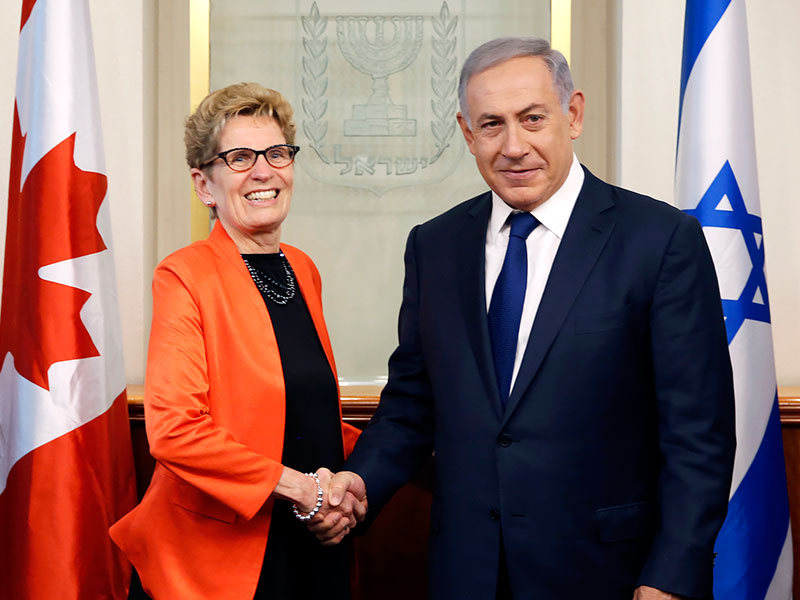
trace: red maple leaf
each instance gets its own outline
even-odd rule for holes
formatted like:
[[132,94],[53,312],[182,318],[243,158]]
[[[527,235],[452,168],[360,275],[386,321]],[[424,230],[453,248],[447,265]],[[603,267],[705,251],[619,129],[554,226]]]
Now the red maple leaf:
[[25,378],[45,389],[49,389],[47,370],[55,362],[100,355],[80,318],[80,310],[91,295],[87,292],[70,286],[43,280],[37,275],[40,267],[102,251],[105,246],[96,227],[96,216],[107,190],[106,177],[101,174],[83,171],[76,167],[73,156],[75,143],[74,133],[50,150],[31,170],[21,191],[19,185],[25,139],[21,134],[18,114],[15,109],[4,272],[0,321],[0,362],[10,351],[14,356],[16,370]]
[[36,0],[23,0],[22,6],[21,17],[21,21],[20,30],[24,27],[33,9]]

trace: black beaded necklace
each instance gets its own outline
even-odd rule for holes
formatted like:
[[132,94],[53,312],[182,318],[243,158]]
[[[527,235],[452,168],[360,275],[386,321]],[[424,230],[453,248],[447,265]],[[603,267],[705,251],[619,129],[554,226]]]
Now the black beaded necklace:
[[251,265],[247,259],[243,257],[243,260],[251,276],[258,289],[269,299],[279,305],[284,305],[296,295],[296,278],[292,268],[282,251],[279,255],[283,266],[286,279],[286,283],[280,282],[267,273],[255,266]]

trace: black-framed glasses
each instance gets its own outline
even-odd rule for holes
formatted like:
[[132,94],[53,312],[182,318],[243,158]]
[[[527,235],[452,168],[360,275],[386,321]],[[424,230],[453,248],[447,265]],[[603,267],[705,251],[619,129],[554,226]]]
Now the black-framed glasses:
[[284,168],[292,164],[296,155],[300,150],[299,146],[287,144],[278,144],[269,147],[263,150],[256,150],[249,148],[235,148],[219,153],[213,158],[199,166],[202,168],[221,158],[229,168],[237,172],[246,171],[252,168],[255,164],[259,155],[263,155],[268,164],[275,168]]

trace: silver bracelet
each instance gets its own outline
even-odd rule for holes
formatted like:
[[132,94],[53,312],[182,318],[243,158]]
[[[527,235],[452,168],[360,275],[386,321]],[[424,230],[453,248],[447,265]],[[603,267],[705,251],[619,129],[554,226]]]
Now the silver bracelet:
[[303,474],[314,479],[317,487],[317,499],[316,504],[308,514],[302,515],[296,504],[292,504],[292,510],[295,517],[301,521],[307,521],[313,518],[319,511],[323,503],[323,491],[320,483],[318,474],[315,472],[311,473]]

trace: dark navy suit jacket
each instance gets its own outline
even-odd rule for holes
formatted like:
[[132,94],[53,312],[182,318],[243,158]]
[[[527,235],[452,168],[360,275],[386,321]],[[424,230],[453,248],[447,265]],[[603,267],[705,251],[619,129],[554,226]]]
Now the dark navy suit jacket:
[[432,599],[477,600],[494,598],[501,539],[515,600],[578,598],[629,600],[636,586],[644,584],[691,597],[711,598],[714,541],[726,513],[735,444],[733,385],[719,292],[713,265],[699,222],[667,204],[606,184],[587,171],[585,181],[558,250],[507,407],[503,410],[494,373],[486,316],[483,252],[492,194],[482,194],[411,230],[405,255],[406,273],[399,322],[399,344],[389,361],[389,379],[377,411],[345,466],[364,477],[372,510],[382,505],[435,452],[436,477],[431,522],[429,582]]

